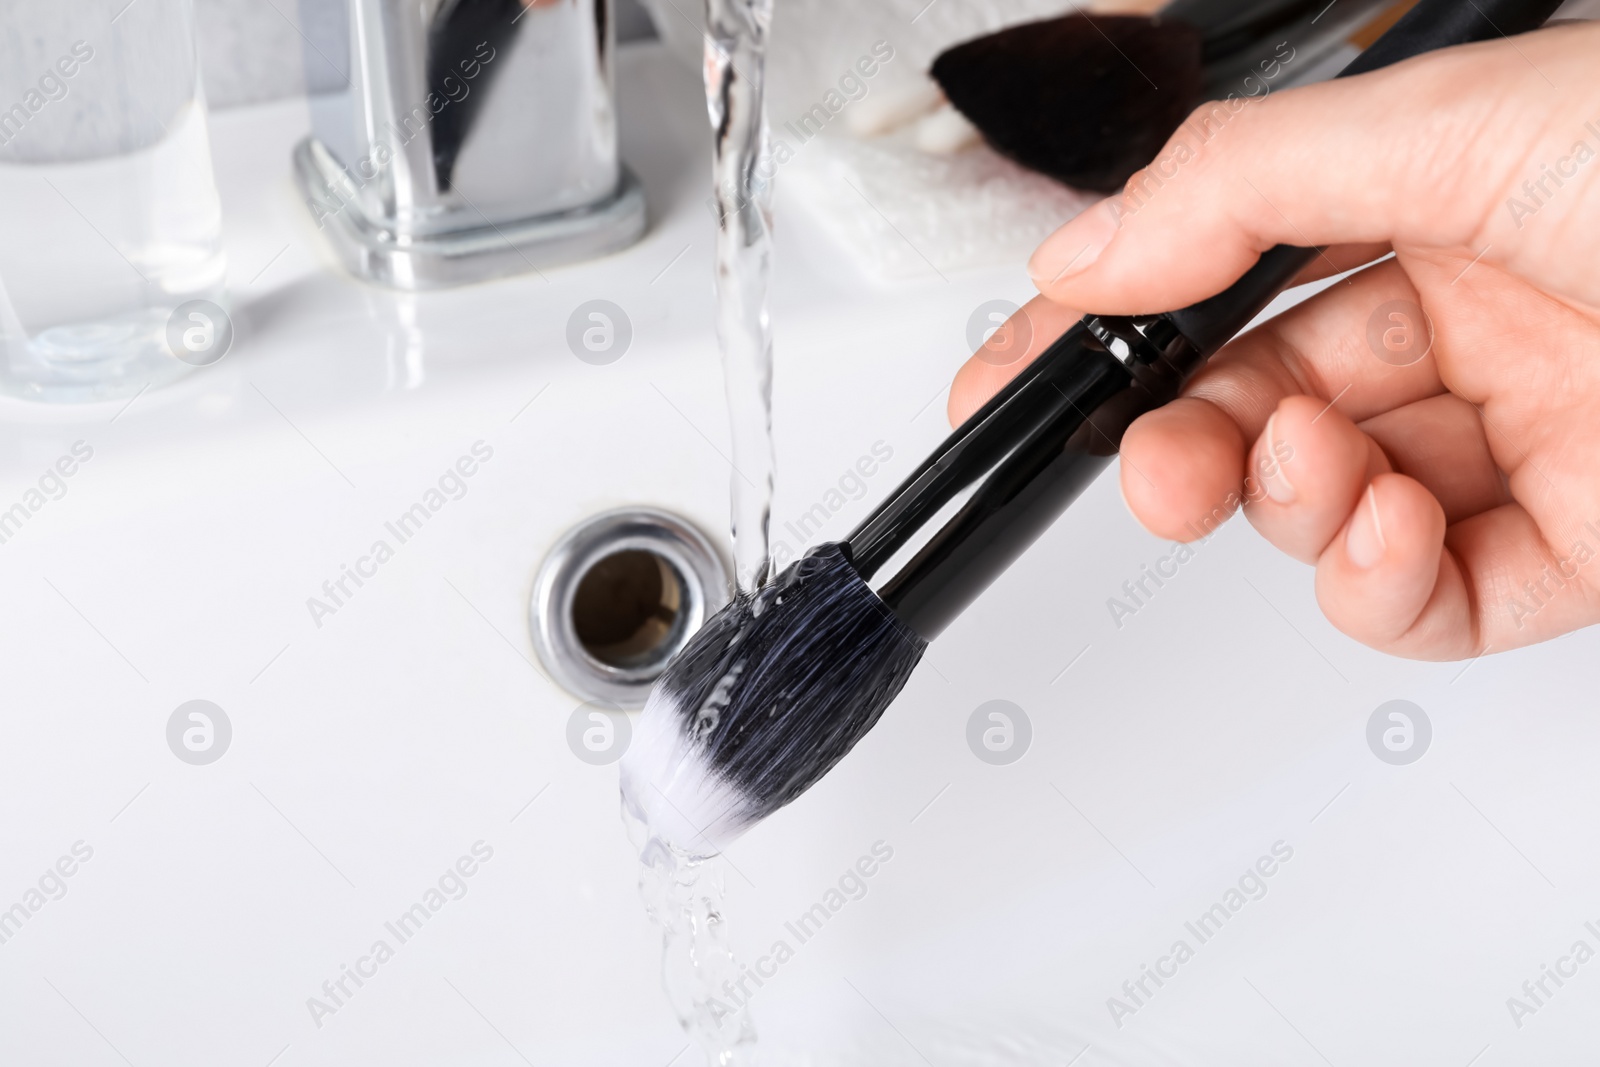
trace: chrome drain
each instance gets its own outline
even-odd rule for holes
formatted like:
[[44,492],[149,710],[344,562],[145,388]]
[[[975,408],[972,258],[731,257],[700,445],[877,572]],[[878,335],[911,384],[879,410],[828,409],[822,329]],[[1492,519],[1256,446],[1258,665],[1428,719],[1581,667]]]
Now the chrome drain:
[[530,623],[535,650],[553,678],[580,698],[609,701],[621,707],[641,707],[655,679],[706,619],[728,601],[729,573],[713,542],[687,520],[656,508],[636,507],[603,512],[565,533],[546,558],[536,580],[530,607]]

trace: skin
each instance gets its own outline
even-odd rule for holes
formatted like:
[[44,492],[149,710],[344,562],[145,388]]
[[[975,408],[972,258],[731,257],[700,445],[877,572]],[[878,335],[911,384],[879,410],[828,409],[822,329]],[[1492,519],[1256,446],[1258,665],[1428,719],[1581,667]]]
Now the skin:
[[[1600,150],[1600,26],[1588,23],[1439,52],[1360,77],[1277,93],[1249,104],[1202,137],[1195,114],[1152,165],[1123,191],[1060,228],[1036,251],[1029,268],[1041,294],[959,372],[948,404],[952,425],[966,418],[1084,312],[1137,315],[1181,307],[1223,290],[1275,243],[1326,247],[1299,281],[1364,268],[1228,344],[1174,402],[1137,420],[1124,437],[1120,469],[1122,493],[1136,519],[1159,537],[1190,541],[1194,524],[1243,500],[1246,518],[1276,548],[1313,566],[1323,613],[1344,633],[1381,651],[1416,659],[1460,659],[1530,644],[1600,621]],[[1005,337],[1030,337],[1020,354],[1005,353]],[[1399,301],[1421,314],[1379,309]]]

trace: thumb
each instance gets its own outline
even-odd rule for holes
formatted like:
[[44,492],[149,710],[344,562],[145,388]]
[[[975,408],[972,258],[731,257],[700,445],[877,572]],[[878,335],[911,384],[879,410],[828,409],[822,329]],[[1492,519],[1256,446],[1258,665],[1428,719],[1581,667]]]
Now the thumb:
[[1540,73],[1520,55],[1515,42],[1501,41],[1443,51],[1360,76],[1250,99],[1235,97],[1205,104],[1175,133],[1153,163],[1130,179],[1124,190],[1069,222],[1038,247],[1028,269],[1040,291],[1055,302],[1103,314],[1143,314],[1175,309],[1216,294],[1245,272],[1265,249],[1277,244],[1305,246],[1402,243],[1454,250],[1471,243],[1502,198],[1510,174],[1532,148],[1541,124],[1529,118],[1550,95]]

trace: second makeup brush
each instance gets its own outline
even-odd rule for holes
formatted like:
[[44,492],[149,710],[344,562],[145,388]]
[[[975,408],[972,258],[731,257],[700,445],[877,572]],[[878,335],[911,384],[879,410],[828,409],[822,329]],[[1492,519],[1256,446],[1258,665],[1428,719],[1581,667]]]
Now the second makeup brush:
[[951,103],[998,152],[1076,188],[1111,193],[1152,160],[1176,129],[1202,101],[1233,96],[1256,97],[1293,83],[1348,40],[1387,26],[1411,0],[1254,0],[1174,0],[1154,16],[1074,14],[1016,26],[954,46],[935,59],[930,72]]

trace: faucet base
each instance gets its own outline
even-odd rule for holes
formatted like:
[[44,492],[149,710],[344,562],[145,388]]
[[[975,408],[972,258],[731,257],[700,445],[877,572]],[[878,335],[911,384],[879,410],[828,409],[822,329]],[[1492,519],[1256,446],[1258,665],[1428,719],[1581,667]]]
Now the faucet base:
[[295,182],[344,268],[363,281],[407,291],[452,287],[590,259],[620,250],[636,242],[646,229],[646,210],[642,186],[625,165],[621,167],[617,187],[609,197],[581,208],[442,234],[421,236],[402,235],[366,216],[354,194],[352,180],[315,137],[306,137],[292,152]]

